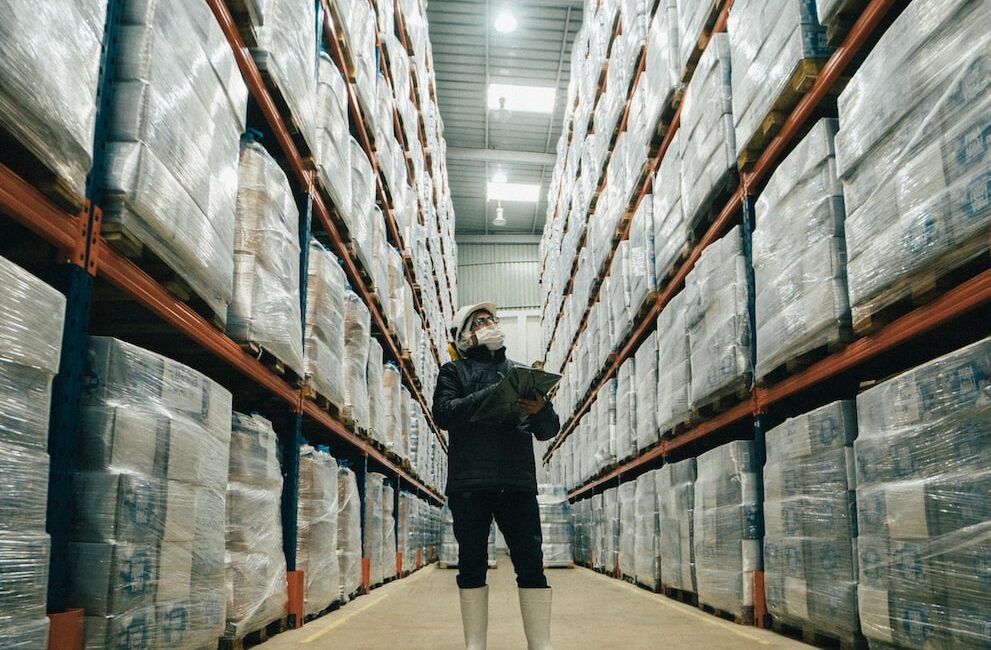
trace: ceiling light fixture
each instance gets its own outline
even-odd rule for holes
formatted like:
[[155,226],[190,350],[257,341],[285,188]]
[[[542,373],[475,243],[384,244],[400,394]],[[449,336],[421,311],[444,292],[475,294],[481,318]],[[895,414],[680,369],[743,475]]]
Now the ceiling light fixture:
[[517,29],[518,25],[517,21],[508,8],[504,8],[498,15],[494,23],[495,30],[501,33],[512,33]]
[[500,203],[496,210],[496,215],[492,223],[495,226],[505,226],[507,222],[504,216],[504,210]]
[[504,184],[508,182],[506,174],[500,170],[495,173],[492,178],[492,183],[499,184]]
[[555,105],[556,91],[554,87],[490,83],[488,89],[487,105],[489,109],[498,113],[502,111],[508,112],[513,111],[543,113],[552,113]]
[[538,201],[540,196],[541,186],[537,184],[511,183],[501,183],[489,182],[487,188],[487,200],[514,202],[534,203]]

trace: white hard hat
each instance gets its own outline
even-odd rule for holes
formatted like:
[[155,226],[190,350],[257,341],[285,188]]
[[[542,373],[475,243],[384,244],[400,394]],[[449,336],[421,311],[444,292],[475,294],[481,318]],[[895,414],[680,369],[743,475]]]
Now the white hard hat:
[[450,332],[453,339],[457,341],[462,332],[468,324],[468,321],[473,314],[482,310],[488,311],[492,316],[496,316],[496,304],[488,302],[485,302],[461,307],[455,314],[451,325]]

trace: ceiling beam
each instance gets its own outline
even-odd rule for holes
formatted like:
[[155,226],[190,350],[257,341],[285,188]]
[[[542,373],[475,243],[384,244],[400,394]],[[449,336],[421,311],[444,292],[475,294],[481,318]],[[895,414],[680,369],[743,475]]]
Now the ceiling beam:
[[447,160],[514,163],[541,165],[553,165],[557,159],[555,154],[548,153],[495,149],[489,149],[454,147],[447,147]]

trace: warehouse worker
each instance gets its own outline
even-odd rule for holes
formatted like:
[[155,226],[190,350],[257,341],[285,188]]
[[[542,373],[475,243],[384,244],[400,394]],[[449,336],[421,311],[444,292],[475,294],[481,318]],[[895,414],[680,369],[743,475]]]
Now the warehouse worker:
[[510,368],[521,365],[508,359],[494,303],[481,303],[461,308],[455,315],[450,332],[455,343],[457,361],[445,364],[440,370],[433,402],[433,416],[438,426],[449,431],[449,460],[447,489],[455,536],[459,544],[459,574],[457,578],[466,646],[470,650],[486,649],[488,609],[487,548],[491,523],[494,518],[506,540],[517,578],[524,629],[530,650],[550,650],[551,592],[543,572],[542,542],[532,437],[549,441],[559,430],[559,418],[544,395],[537,393],[520,399],[516,405],[519,412],[500,419],[471,422],[474,413]]

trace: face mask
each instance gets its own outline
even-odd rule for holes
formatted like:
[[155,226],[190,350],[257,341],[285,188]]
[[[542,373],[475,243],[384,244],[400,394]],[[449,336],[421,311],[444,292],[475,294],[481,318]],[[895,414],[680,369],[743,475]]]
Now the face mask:
[[497,327],[487,327],[477,331],[475,335],[478,345],[483,345],[491,351],[496,351],[503,347],[505,336],[503,332]]

